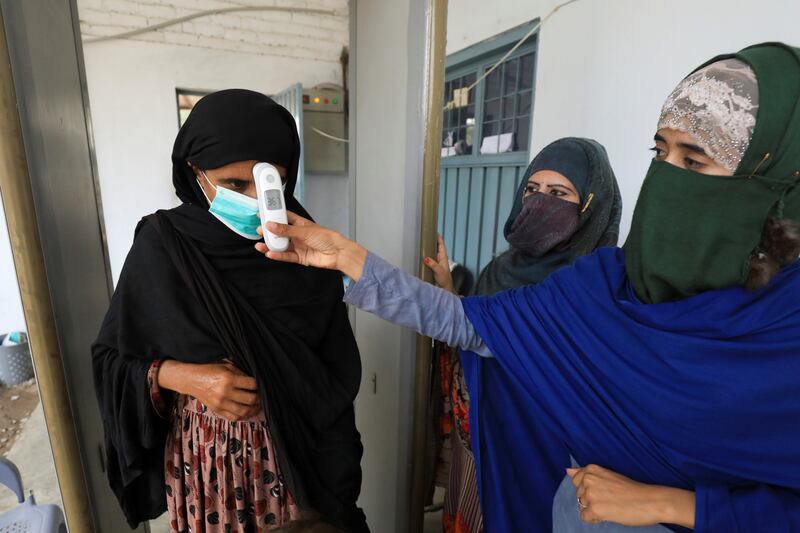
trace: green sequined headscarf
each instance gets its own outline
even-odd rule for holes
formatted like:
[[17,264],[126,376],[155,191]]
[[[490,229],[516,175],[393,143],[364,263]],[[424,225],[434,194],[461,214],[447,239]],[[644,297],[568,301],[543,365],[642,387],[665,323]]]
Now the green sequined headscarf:
[[751,258],[758,249],[765,220],[771,216],[800,220],[800,75],[800,50],[781,43],[765,43],[746,48],[738,53],[719,56],[702,65],[698,69],[725,59],[736,58],[750,66],[756,75],[759,97],[758,114],[750,143],[733,176],[712,176],[676,167],[662,161],[653,161],[647,174],[636,205],[630,234],[624,246],[627,273],[637,295],[643,302],[656,303],[678,300],[706,291],[743,284],[747,277]]

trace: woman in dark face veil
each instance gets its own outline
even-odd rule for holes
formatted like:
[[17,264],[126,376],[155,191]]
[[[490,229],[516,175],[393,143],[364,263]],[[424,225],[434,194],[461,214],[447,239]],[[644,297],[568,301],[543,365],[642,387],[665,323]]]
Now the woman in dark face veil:
[[247,90],[225,90],[207,96],[198,103],[177,136],[173,152],[173,182],[182,206],[145,217],[140,224],[93,352],[94,379],[104,422],[109,481],[131,526],[169,511],[171,532],[265,531],[301,520],[323,521],[343,531],[368,531],[363,513],[356,505],[360,489],[362,448],[354,420],[353,402],[359,387],[361,370],[358,351],[342,301],[342,281],[339,274],[266,261],[252,248],[259,222],[252,171],[257,161],[275,165],[284,180],[287,208],[306,213],[293,196],[301,150],[293,116],[266,96]]

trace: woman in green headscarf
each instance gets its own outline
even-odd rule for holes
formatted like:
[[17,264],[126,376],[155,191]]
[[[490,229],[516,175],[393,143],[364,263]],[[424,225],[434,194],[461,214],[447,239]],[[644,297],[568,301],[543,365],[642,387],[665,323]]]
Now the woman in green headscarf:
[[[525,172],[514,197],[512,208],[504,226],[504,236],[511,247],[491,261],[482,269],[472,295],[491,295],[504,290],[540,283],[552,273],[600,247],[617,245],[622,202],[616,178],[604,147],[592,139],[570,137],[559,139],[549,144],[536,155]],[[469,413],[469,397],[459,357],[451,348],[440,344],[439,355],[445,396],[452,409],[446,422],[452,427],[451,456],[443,506],[443,533],[481,533],[484,529],[478,494],[475,463],[470,444]],[[427,257],[424,264],[433,271],[437,285],[455,293],[446,248],[440,235],[437,261]]]
[[[269,230],[292,238],[292,251],[266,254],[273,259],[342,270],[352,279],[345,301],[460,348],[470,395],[471,431],[486,531],[550,531],[553,498],[566,470],[577,491],[571,507],[585,521],[650,527],[663,522],[676,531],[685,526],[703,532],[800,532],[800,275],[800,50],[778,43],[766,43],[712,59],[688,77],[668,99],[656,135],[656,156],[647,173],[635,211],[630,235],[623,249],[603,248],[559,270],[541,283],[487,297],[459,298],[405,274],[341,235],[292,215],[289,225],[271,225]],[[569,456],[585,467],[569,469]]]

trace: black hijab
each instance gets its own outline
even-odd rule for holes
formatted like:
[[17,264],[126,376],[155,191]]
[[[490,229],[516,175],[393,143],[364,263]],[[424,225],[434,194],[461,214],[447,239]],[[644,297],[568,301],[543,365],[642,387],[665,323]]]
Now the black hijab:
[[575,186],[582,202],[578,228],[565,243],[543,256],[534,257],[522,251],[511,248],[493,259],[481,272],[474,291],[475,295],[490,295],[503,290],[541,282],[552,272],[575,261],[579,257],[590,253],[599,247],[617,245],[622,204],[617,182],[604,147],[594,140],[582,138],[562,138],[546,146],[533,160],[526,171],[515,195],[513,206],[504,227],[504,234],[507,238],[523,207],[523,196],[529,176],[541,170],[553,170],[567,177]]
[[286,196],[288,209],[309,216],[292,195],[296,182],[301,147],[293,118],[287,110],[260,93],[236,89],[212,93],[199,101],[178,134],[172,156],[174,185],[182,206],[145,217],[136,229],[136,236],[93,351],[96,388],[105,424],[110,481],[131,525],[160,514],[164,508],[163,450],[169,424],[159,420],[151,406],[144,375],[152,359],[171,358],[190,363],[206,363],[228,358],[257,380],[260,399],[267,415],[279,465],[290,492],[301,509],[319,512],[331,523],[347,531],[367,531],[365,517],[356,504],[360,489],[362,445],[355,424],[353,403],[360,384],[361,370],[358,351],[343,302],[341,274],[267,260],[253,248],[253,242],[232,232],[208,212],[207,202],[188,163],[207,170],[244,160],[263,161],[287,167]]

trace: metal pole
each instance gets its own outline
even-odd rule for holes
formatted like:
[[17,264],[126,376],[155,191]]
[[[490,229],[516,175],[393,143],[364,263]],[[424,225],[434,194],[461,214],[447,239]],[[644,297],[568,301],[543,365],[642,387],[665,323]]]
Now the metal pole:
[[[436,257],[441,151],[441,142],[444,99],[445,54],[448,0],[429,0],[426,22],[426,45],[425,82],[423,99],[425,103],[424,116],[423,188],[421,198],[421,257]],[[417,335],[416,350],[412,482],[410,532],[422,532],[424,520],[425,477],[425,456],[428,425],[426,420],[431,376],[432,342],[430,338]],[[420,265],[420,278],[433,283],[433,277],[428,268]]]
[[71,533],[93,533],[94,528],[88,495],[58,342],[52,306],[37,223],[12,74],[3,18],[0,11],[0,187],[10,240],[36,376],[66,516]]

